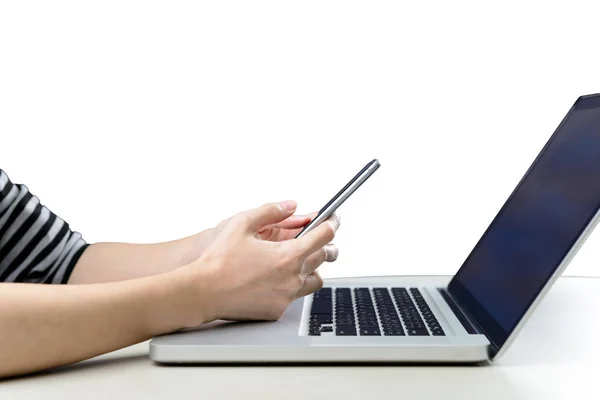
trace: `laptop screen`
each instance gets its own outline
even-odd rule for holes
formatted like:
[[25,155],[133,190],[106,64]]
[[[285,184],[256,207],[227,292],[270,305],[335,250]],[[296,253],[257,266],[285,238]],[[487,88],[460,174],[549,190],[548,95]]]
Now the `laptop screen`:
[[[559,126],[472,251],[449,285],[448,290],[461,306],[471,314],[497,349],[501,347],[572,247],[600,209],[600,94],[579,98]],[[510,162],[510,155],[506,155],[506,162]]]

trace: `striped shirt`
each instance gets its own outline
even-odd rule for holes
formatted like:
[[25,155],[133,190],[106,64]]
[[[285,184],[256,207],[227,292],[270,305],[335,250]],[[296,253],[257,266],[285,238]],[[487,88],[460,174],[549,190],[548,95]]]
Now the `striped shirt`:
[[79,258],[88,245],[78,232],[73,232],[67,223],[41,204],[38,198],[32,194],[25,185],[12,183],[6,173],[0,169],[0,282],[21,282],[55,284],[65,284]]

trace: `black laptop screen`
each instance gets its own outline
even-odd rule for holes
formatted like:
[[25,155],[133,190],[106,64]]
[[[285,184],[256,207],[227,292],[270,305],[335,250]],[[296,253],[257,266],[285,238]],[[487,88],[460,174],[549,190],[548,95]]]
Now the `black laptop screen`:
[[[600,95],[579,98],[490,225],[449,285],[449,293],[475,318],[497,349],[501,347],[518,323],[600,208]],[[506,154],[506,163],[510,162],[510,154]]]

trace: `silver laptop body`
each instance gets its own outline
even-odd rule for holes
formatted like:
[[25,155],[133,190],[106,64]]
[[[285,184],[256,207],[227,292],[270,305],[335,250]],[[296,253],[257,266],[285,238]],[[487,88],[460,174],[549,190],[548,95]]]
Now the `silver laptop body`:
[[195,363],[390,363],[465,363],[492,362],[503,354],[549,290],[568,265],[600,219],[600,94],[579,97],[451,281],[431,282],[431,278],[407,277],[365,277],[326,280],[323,288],[316,293],[292,303],[280,320],[273,322],[238,322],[218,321],[195,328],[156,337],[150,341],[150,358],[156,362],[170,364]]

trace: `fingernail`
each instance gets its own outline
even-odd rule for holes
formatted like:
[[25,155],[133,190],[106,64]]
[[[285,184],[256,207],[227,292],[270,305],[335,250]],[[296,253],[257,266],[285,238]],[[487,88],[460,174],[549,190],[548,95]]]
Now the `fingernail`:
[[292,211],[296,208],[297,204],[296,202],[291,200],[288,200],[281,203],[281,204],[284,210],[288,211]]
[[328,219],[328,221],[336,232],[337,232],[338,229],[340,224],[339,219],[337,216],[338,215],[334,215]]
[[339,250],[337,246],[333,245],[329,244],[331,245],[327,245],[327,260],[328,262],[332,262],[337,260],[339,254]]

